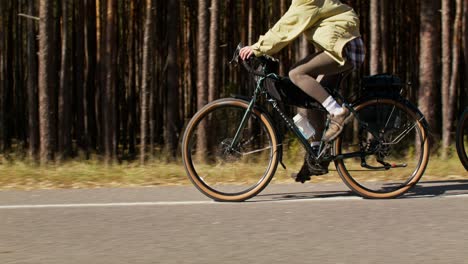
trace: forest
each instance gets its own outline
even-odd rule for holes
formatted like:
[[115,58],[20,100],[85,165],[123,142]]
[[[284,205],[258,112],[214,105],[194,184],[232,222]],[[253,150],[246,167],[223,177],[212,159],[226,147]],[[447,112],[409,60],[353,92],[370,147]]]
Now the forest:
[[[228,63],[238,43],[254,44],[287,10],[292,0],[64,0],[8,0],[0,2],[0,154],[44,163],[98,157],[108,164],[125,160],[144,162],[153,158],[176,159],[180,156],[179,147],[184,126],[196,111],[211,101],[234,94],[248,95],[252,88],[252,79],[239,67],[232,67]],[[366,61],[361,69],[352,75],[346,93],[360,92],[359,81],[363,76],[384,73],[395,74],[411,86],[407,96],[425,115],[431,127],[431,138],[434,153],[445,154],[452,147],[457,118],[468,104],[468,48],[467,27],[468,1],[456,0],[350,0],[345,2],[354,8],[361,18],[361,33],[367,49]],[[274,57],[280,59],[280,73],[285,75],[295,62],[314,51],[313,45],[300,37]]]

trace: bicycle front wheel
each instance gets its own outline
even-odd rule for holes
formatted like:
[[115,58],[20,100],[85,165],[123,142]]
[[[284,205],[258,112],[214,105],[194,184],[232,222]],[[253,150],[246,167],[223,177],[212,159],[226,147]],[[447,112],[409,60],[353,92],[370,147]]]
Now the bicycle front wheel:
[[338,172],[347,186],[360,195],[367,198],[393,198],[404,194],[420,180],[426,168],[429,157],[429,146],[426,129],[423,123],[423,117],[402,102],[391,99],[370,99],[354,107],[361,122],[355,129],[354,136],[343,135],[335,141],[335,151],[337,155],[343,155],[343,159],[335,161]]
[[458,123],[456,135],[456,146],[457,152],[461,162],[467,171],[468,171],[468,158],[467,154],[468,144],[468,108],[466,108],[460,119]]
[[[249,102],[238,99],[221,99],[207,105],[196,114],[189,123],[183,136],[182,151],[183,162],[189,178],[196,187],[203,193],[214,200],[235,202],[245,200],[254,196],[264,189],[272,178],[276,170],[278,162],[278,144],[274,127],[266,114],[254,108],[250,114],[246,116]],[[244,127],[239,126],[247,116]],[[237,142],[233,142],[236,134],[238,135]]]

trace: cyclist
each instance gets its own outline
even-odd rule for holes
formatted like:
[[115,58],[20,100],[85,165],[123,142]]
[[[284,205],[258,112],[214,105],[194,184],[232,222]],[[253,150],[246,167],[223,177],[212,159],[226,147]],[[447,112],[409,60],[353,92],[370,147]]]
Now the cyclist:
[[[296,64],[289,73],[290,80],[307,94],[322,104],[329,114],[330,122],[328,129],[324,132],[323,139],[328,142],[333,140],[340,135],[345,124],[351,117],[349,110],[341,106],[320,84],[321,79],[332,81],[337,78],[339,73],[358,68],[365,59],[365,48],[359,30],[359,18],[351,7],[337,0],[293,0],[289,9],[274,26],[253,45],[244,47],[240,52],[241,59],[245,60],[252,56],[272,55],[278,52],[299,36],[304,33],[307,40],[313,44],[318,52],[308,56]],[[294,175],[297,181],[305,182],[310,179],[310,175],[319,175],[328,173],[328,163],[316,168],[309,168],[306,161],[300,172]],[[319,142],[312,142],[313,147]]]

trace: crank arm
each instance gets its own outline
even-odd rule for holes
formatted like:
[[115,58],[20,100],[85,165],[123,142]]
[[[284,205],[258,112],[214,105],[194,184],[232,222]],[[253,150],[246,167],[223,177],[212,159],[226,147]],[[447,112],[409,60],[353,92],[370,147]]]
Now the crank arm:
[[404,168],[408,166],[408,165],[404,163],[402,164],[394,164],[396,163],[391,164],[386,162],[382,160],[377,159],[377,161],[383,165],[385,166],[383,167],[394,168]]
[[361,167],[366,168],[372,170],[389,170],[391,167],[391,165],[387,166],[383,166],[379,167],[369,165],[365,162],[363,162],[362,164],[361,162]]
[[384,161],[378,160],[376,161],[382,164],[383,166],[380,167],[368,165],[366,161],[365,160],[361,162],[361,166],[364,168],[375,170],[388,170],[392,168],[403,168],[407,167],[407,164],[391,164]]

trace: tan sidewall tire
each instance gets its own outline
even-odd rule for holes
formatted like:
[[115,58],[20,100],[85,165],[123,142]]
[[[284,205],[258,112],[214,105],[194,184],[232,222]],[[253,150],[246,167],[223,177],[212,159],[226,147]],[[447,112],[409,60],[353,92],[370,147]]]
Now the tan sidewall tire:
[[[423,155],[420,166],[414,174],[414,177],[403,187],[392,192],[384,193],[373,192],[362,187],[355,181],[346,169],[343,160],[335,161],[336,168],[340,176],[346,185],[355,192],[363,197],[375,199],[386,199],[398,197],[403,194],[416,185],[423,175],[429,159],[429,145],[427,137],[427,132],[422,123],[418,121],[417,124],[421,133],[421,137],[423,146]],[[378,103],[393,103],[401,109],[408,109],[407,113],[411,115],[417,121],[417,114],[406,106],[392,99],[373,99],[363,102],[354,108],[357,112],[368,105]],[[341,150],[342,138],[340,137],[335,142],[335,154],[337,155],[341,154]]]
[[198,189],[207,196],[217,201],[234,202],[244,201],[256,195],[266,187],[274,175],[278,164],[278,144],[275,130],[268,116],[264,113],[257,109],[253,109],[253,114],[260,118],[260,119],[265,126],[271,138],[273,148],[272,150],[273,154],[269,168],[262,180],[252,189],[245,193],[237,195],[224,195],[207,187],[205,183],[201,181],[191,163],[191,159],[189,156],[188,149],[189,139],[192,135],[194,126],[198,124],[201,119],[214,109],[224,106],[238,106],[247,109],[249,104],[247,101],[236,99],[222,99],[213,102],[207,105],[198,112],[195,115],[188,124],[183,137],[182,148],[182,156],[184,165],[189,178]]
[[466,126],[468,126],[468,108],[467,108],[462,115],[460,120],[458,123],[457,131],[456,136],[456,147],[459,158],[462,164],[468,172],[468,158],[466,154],[466,150],[464,144],[464,132],[466,128],[467,130]]

